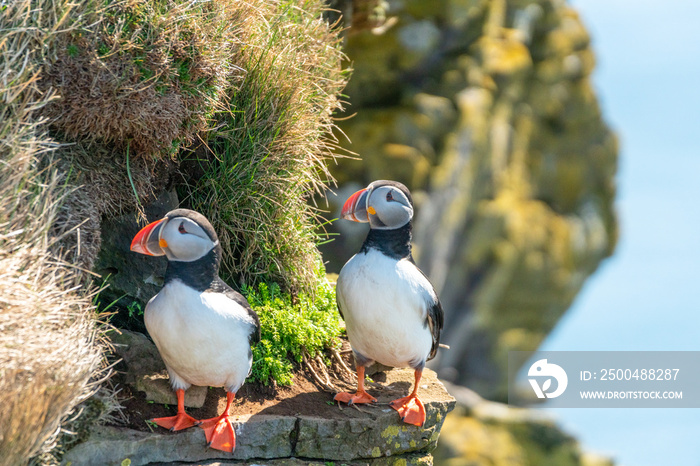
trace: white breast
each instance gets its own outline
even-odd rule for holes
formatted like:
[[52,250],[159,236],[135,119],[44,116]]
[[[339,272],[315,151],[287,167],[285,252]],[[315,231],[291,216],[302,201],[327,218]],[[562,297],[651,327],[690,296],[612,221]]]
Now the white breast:
[[168,369],[173,387],[187,389],[190,384],[204,386],[225,386],[227,390],[235,393],[243,383],[249,372],[252,364],[249,337],[254,327],[254,322],[243,307],[221,293],[201,293],[185,285],[180,280],[172,280],[146,306],[144,319],[146,326],[158,349]]
[[432,347],[432,338],[429,328],[425,325],[429,300],[435,299],[433,289],[427,279],[413,264],[406,260],[397,261],[371,248],[366,254],[362,253],[355,255],[345,264],[338,278],[337,287],[338,301],[343,313],[350,342],[353,349],[368,358],[390,366],[399,367],[414,366],[425,361]]

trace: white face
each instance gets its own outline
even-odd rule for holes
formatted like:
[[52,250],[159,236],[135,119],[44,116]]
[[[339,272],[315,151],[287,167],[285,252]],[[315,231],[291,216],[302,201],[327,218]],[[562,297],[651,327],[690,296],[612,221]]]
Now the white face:
[[413,208],[407,196],[399,189],[393,186],[381,186],[371,190],[371,192],[367,200],[367,210],[371,229],[394,229],[402,227],[412,219],[413,213]]
[[184,217],[175,217],[168,220],[162,228],[159,235],[161,246],[167,257],[171,261],[191,262],[200,259],[215,247],[218,242],[213,242],[202,228],[194,221]]

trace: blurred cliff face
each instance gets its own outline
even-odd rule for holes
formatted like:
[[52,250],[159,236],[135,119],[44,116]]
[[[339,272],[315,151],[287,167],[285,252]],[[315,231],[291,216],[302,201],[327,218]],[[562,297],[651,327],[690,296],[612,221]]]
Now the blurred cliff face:
[[[371,18],[349,26],[345,48],[354,71],[346,91],[354,117],[338,123],[352,143],[339,134],[342,146],[360,155],[362,161],[341,159],[333,171],[341,186],[337,197],[331,196],[332,209],[338,210],[348,192],[377,178],[403,181],[413,191],[418,207],[414,228],[414,257],[435,284],[447,315],[444,341],[453,348],[441,351],[433,366],[441,377],[470,387],[489,398],[504,398],[508,350],[534,350],[573,301],[585,280],[614,249],[618,229],[613,208],[617,154],[616,138],[603,120],[589,77],[595,65],[589,37],[575,12],[561,0],[426,1],[356,2],[342,4],[346,17]],[[364,240],[363,228],[337,221],[332,227],[344,233],[332,243],[321,247],[332,271],[338,271]]]

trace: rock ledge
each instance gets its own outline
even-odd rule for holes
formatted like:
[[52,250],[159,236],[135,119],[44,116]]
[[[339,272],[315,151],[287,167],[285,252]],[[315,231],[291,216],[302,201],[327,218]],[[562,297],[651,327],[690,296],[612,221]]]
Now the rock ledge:
[[[251,462],[258,464],[307,464],[316,462],[341,461],[345,464],[387,464],[416,465],[432,464],[430,453],[435,447],[445,416],[455,407],[455,400],[446,390],[433,371],[424,370],[419,392],[426,409],[427,416],[425,425],[421,428],[401,422],[396,411],[387,406],[398,390],[407,393],[413,382],[413,370],[396,369],[381,374],[382,383],[370,383],[369,391],[378,398],[378,403],[357,409],[343,405],[336,410],[324,410],[324,417],[303,408],[295,415],[280,415],[261,413],[233,416],[237,437],[237,446],[233,454],[207,448],[203,431],[195,427],[174,434],[161,429],[145,432],[122,427],[103,426],[95,428],[88,439],[66,453],[63,462],[72,466],[89,465],[121,465],[124,460],[129,459],[130,465],[203,463],[209,460],[226,460],[210,464],[239,464]],[[137,346],[133,335],[126,335],[132,339],[122,349],[153,345],[144,337]],[[131,359],[126,351],[119,351],[127,361]],[[132,383],[141,380],[132,374]],[[333,399],[328,393],[328,403]]]

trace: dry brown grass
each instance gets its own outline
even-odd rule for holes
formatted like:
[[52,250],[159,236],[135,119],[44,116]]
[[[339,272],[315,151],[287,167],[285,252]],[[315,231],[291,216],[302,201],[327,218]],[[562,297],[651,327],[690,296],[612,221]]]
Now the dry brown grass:
[[130,158],[127,166],[128,152],[115,147],[110,147],[102,143],[89,143],[80,142],[62,146],[55,151],[57,166],[61,174],[63,184],[74,187],[69,190],[54,222],[53,234],[62,238],[57,246],[66,252],[63,259],[85,270],[91,270],[101,246],[100,222],[103,216],[112,217],[138,211],[164,189],[175,166],[174,161],[149,158]]
[[61,98],[45,108],[44,114],[50,118],[52,127],[71,140],[113,144],[124,150],[129,142],[133,156],[151,156],[162,158],[168,154],[173,155],[181,143],[191,143],[196,133],[206,128],[208,119],[219,101],[227,81],[231,27],[225,7],[226,2],[201,2],[154,0],[131,0],[109,3],[100,10],[84,9],[85,21],[95,26],[62,34],[45,66],[45,87],[56,89]]
[[66,24],[81,21],[92,26],[62,32],[48,50],[43,65],[42,89],[55,91],[59,97],[41,111],[48,118],[52,134],[59,141],[69,143],[58,150],[59,166],[72,190],[59,214],[55,231],[65,236],[61,246],[69,250],[67,258],[82,268],[91,269],[101,245],[99,226],[101,218],[142,211],[142,206],[155,198],[170,181],[183,148],[190,144],[197,132],[204,140],[208,129],[215,125],[214,111],[225,107],[226,91],[242,72],[231,50],[239,50],[249,43],[256,5],[245,1],[192,2],[181,0],[131,0],[111,3],[99,10],[83,4],[68,15]]
[[59,432],[59,427],[75,406],[94,391],[93,376],[98,374],[102,359],[95,314],[90,297],[80,290],[79,274],[65,265],[52,251],[53,238],[48,233],[58,211],[63,191],[56,171],[50,168],[40,169],[39,157],[44,158],[57,147],[46,135],[36,112],[52,98],[40,93],[37,87],[39,55],[65,25],[65,14],[70,8],[66,2],[18,0],[3,5],[0,15],[0,464],[15,465],[27,463],[31,457],[50,447]]

